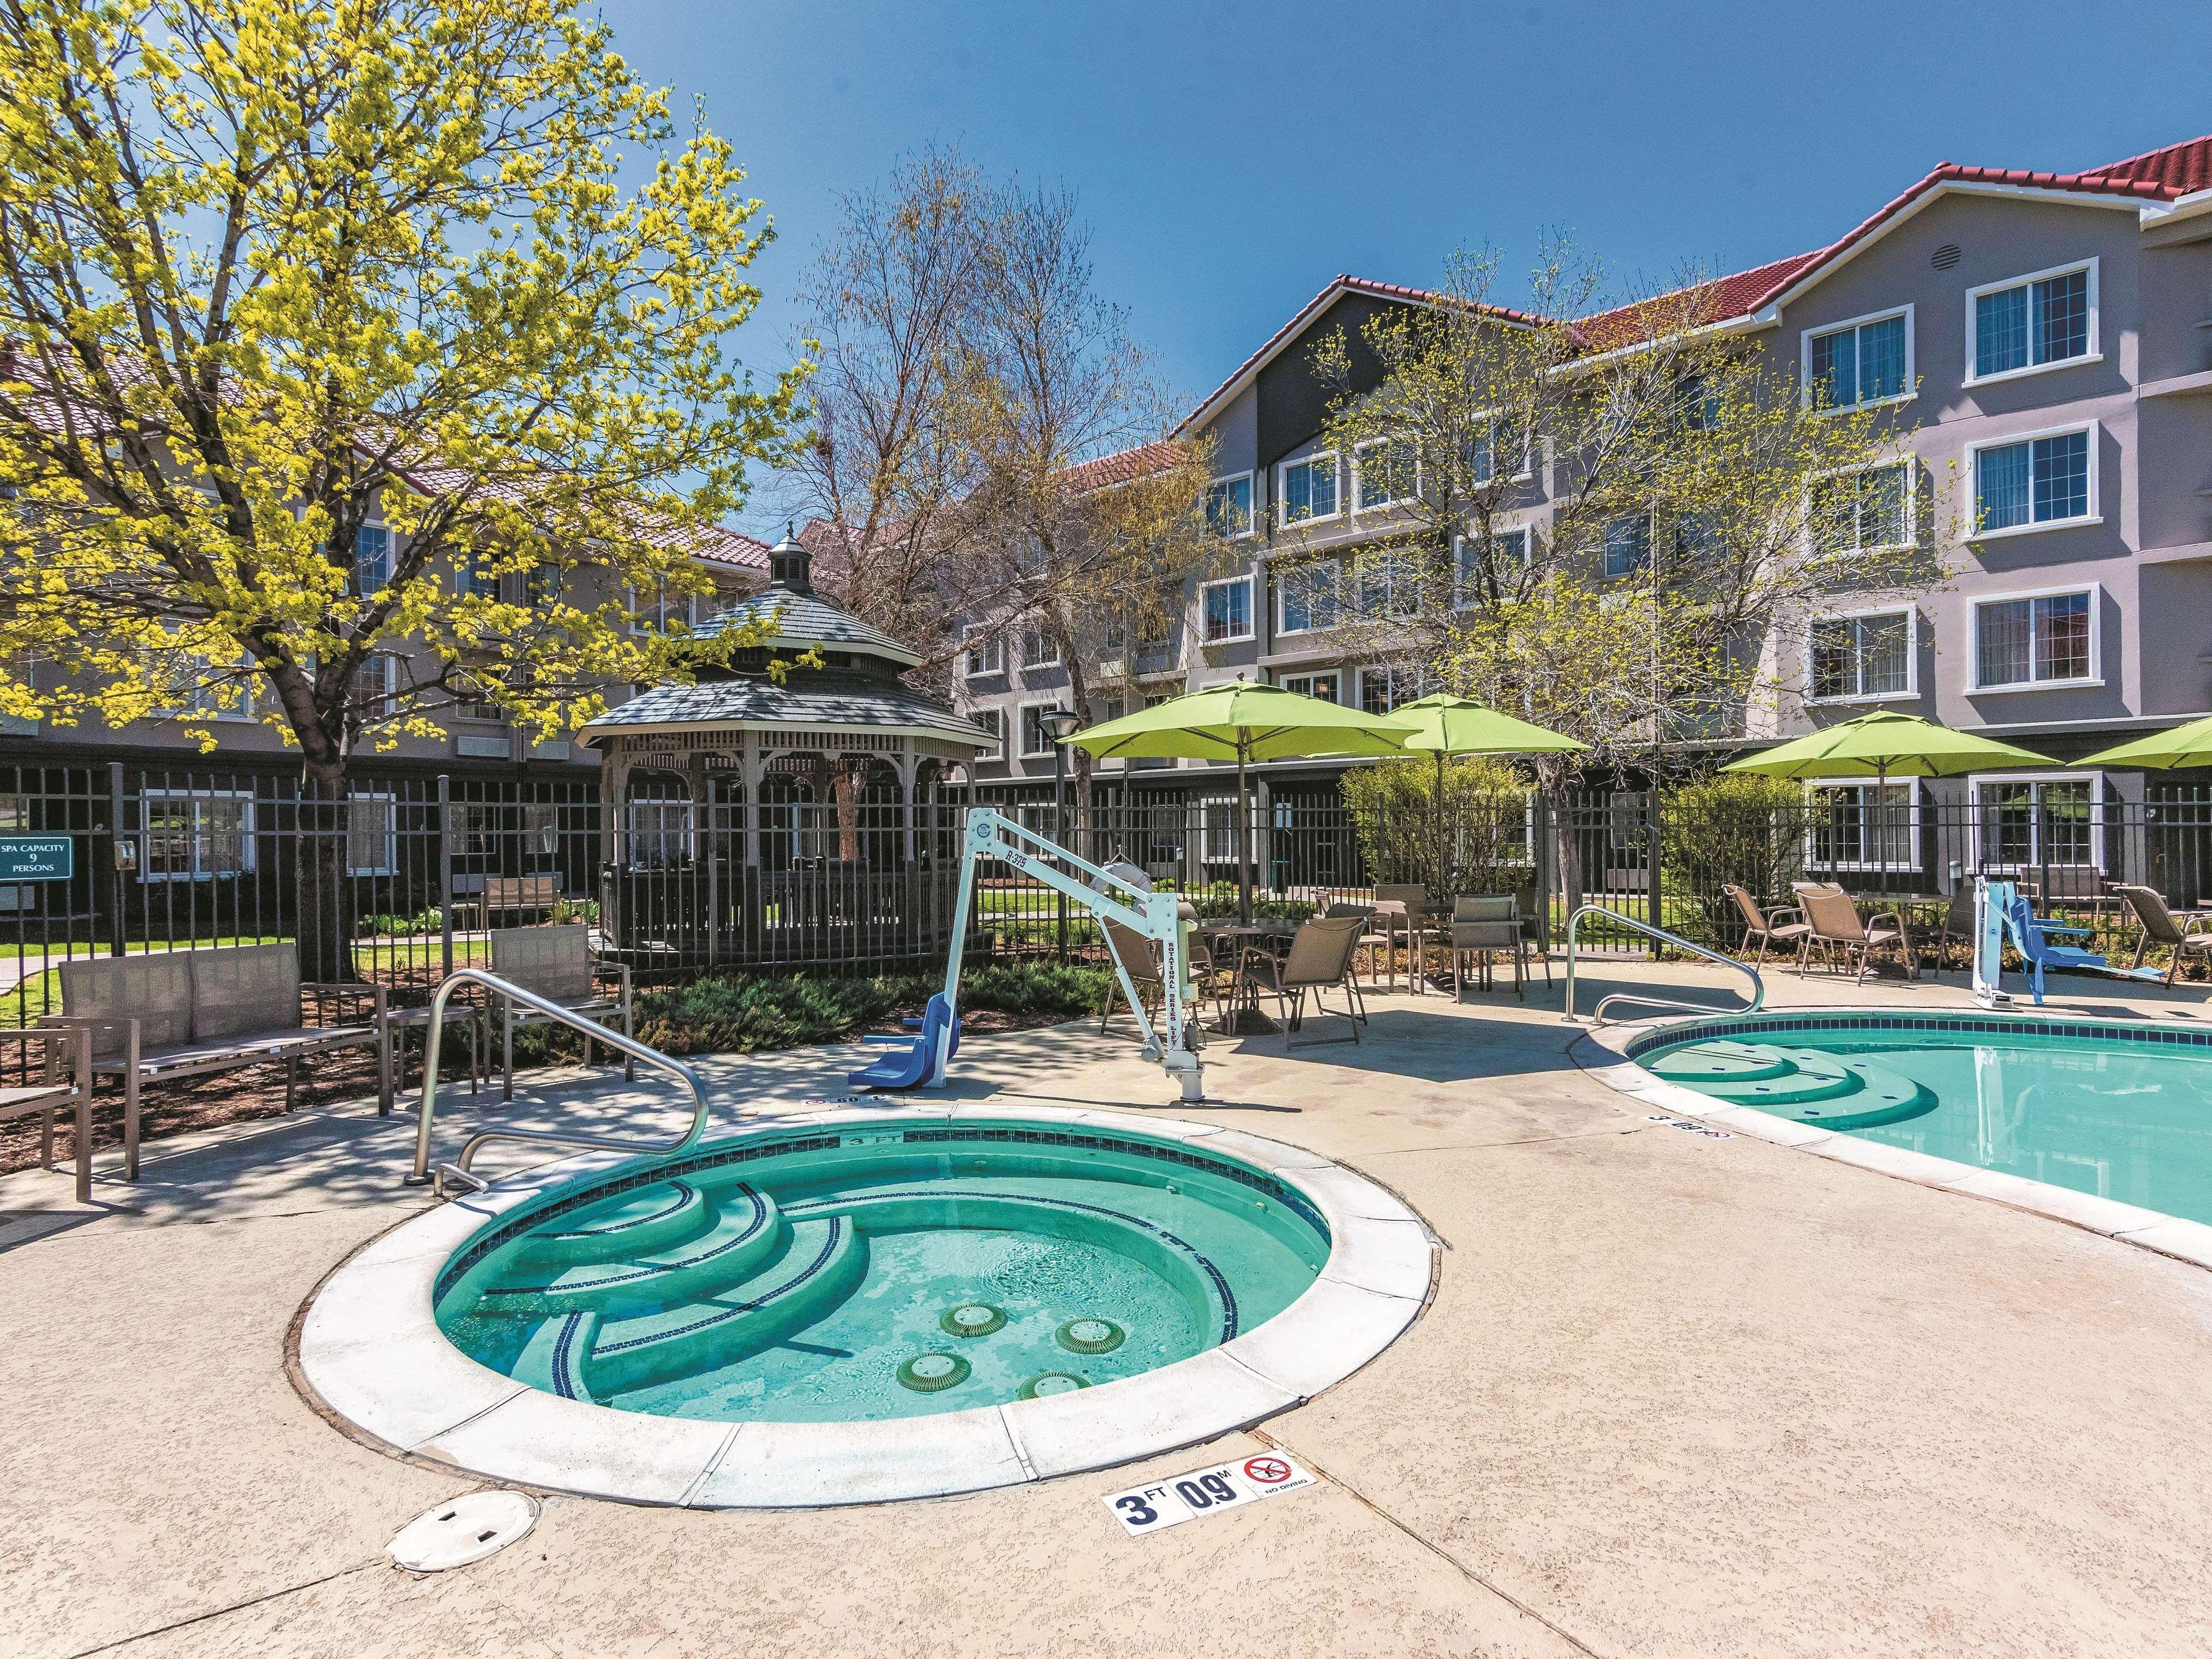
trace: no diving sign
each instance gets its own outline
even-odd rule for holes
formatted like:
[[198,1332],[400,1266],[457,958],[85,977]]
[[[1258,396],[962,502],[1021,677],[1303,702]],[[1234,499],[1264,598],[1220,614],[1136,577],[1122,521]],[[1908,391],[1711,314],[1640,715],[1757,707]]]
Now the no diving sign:
[[1110,1495],[1103,1500],[1129,1535],[1147,1534],[1194,1519],[1316,1484],[1316,1477],[1285,1455],[1271,1452],[1195,1471],[1158,1483]]

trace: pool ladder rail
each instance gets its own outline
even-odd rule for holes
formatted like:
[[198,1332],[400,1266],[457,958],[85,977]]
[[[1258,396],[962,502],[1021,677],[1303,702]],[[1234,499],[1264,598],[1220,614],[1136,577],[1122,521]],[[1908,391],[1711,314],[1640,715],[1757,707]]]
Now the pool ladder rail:
[[1599,904],[1588,903],[1573,910],[1567,925],[1565,984],[1565,1018],[1568,1023],[1583,1024],[1575,1012],[1577,930],[1583,919],[1595,914],[1679,950],[1744,974],[1751,984],[1750,1000],[1742,1010],[1717,1010],[1708,1006],[1631,992],[1618,992],[1601,998],[1591,1012],[1589,1023],[1594,1028],[1606,1024],[1609,1006],[1625,1002],[1651,1009],[1704,1014],[1756,1012],[1764,1006],[1764,982],[1756,968],[1697,944],[1659,927]]
[[[471,1172],[476,1151],[488,1141],[500,1140],[665,1156],[686,1151],[700,1139],[708,1119],[708,1103],[703,1083],[696,1070],[659,1050],[481,969],[464,967],[442,979],[430,1006],[413,1166],[403,1184],[412,1186],[432,1184],[441,1199],[448,1183],[470,1191],[483,1191],[489,1183]],[[690,1093],[693,1109],[689,1127],[674,1139],[655,1140],[563,1131],[502,1128],[481,1129],[471,1136],[453,1164],[430,1164],[430,1142],[439,1079],[441,1043],[447,1004],[453,992],[465,983],[477,985],[549,1020],[580,1030],[592,1042],[600,1043],[675,1077]]]

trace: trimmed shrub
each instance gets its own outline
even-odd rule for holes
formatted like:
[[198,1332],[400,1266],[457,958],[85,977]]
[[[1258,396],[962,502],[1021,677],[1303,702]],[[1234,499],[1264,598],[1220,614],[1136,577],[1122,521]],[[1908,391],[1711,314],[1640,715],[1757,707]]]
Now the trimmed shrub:
[[[1534,878],[1534,851],[1529,844],[1528,785],[1504,762],[1483,755],[1450,757],[1443,769],[1444,819],[1451,852],[1444,884],[1449,893],[1517,894]],[[1347,770],[1340,785],[1371,880],[1381,884],[1424,884],[1436,898],[1439,838],[1435,761],[1425,756],[1387,760]]]
[[1705,941],[1734,947],[1744,931],[1736,908],[1721,890],[1724,884],[1741,884],[1757,900],[1771,901],[1788,894],[1790,883],[1804,877],[1805,822],[1803,786],[1796,781],[1730,773],[1684,787],[1667,799],[1661,815],[1662,890],[1680,902],[1668,913],[1702,924]]

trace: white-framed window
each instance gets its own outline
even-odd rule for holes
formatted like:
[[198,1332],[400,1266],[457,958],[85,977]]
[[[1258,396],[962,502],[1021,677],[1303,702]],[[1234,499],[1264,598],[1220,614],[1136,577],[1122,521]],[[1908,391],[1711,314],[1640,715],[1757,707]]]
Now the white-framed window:
[[1277,497],[1281,524],[1288,525],[1335,518],[1340,513],[1337,452],[1331,451],[1279,465]]
[[[1476,537],[1462,535],[1455,538],[1455,601],[1462,606],[1476,603],[1480,597],[1481,544]],[[1533,558],[1533,533],[1528,526],[1492,530],[1491,536],[1494,563],[1509,570],[1516,562],[1525,571]]]
[[1807,696],[1812,702],[1875,702],[1916,696],[1915,613],[1910,606],[1820,617],[1812,622],[1808,629]]
[[[1237,802],[1234,797],[1208,797],[1201,802],[1200,860],[1209,864],[1227,864],[1233,866],[1237,859]],[[1250,854],[1256,860],[1259,847],[1256,832],[1246,841]],[[1256,799],[1253,828],[1256,831]]]
[[556,562],[537,562],[525,569],[507,571],[498,578],[499,593],[501,603],[525,607],[549,605],[556,600],[560,593],[562,572]]
[[2080,425],[2030,433],[1968,445],[1966,455],[1973,482],[1975,515],[1969,538],[1974,540],[2099,522],[2099,424],[2094,421]]
[[1921,868],[1922,836],[1922,799],[1917,780],[1808,781],[1806,787],[1807,819],[1806,862],[1808,869],[1909,872]]
[[965,641],[963,659],[964,678],[974,678],[1003,674],[1006,670],[1006,643],[1003,633],[994,631],[979,637],[972,635]]
[[1354,448],[1352,470],[1354,505],[1357,511],[1377,510],[1415,499],[1419,493],[1419,459],[1416,446],[1409,437],[1393,437],[1364,442]]
[[2053,866],[2102,870],[2106,866],[2103,774],[2046,772],[1975,775],[1968,780],[1976,869],[1988,875],[2029,872]]
[[1607,579],[1618,579],[1649,570],[1651,561],[1651,527],[1649,515],[1641,514],[1613,519],[1605,525],[1602,556],[1602,573]]
[[1006,758],[1004,710],[999,708],[971,709],[967,717],[990,734],[992,740],[977,757],[981,763],[1004,762]]
[[1337,670],[1322,672],[1285,676],[1279,681],[1283,688],[1294,693],[1332,703],[1340,702],[1341,675]]
[[1839,410],[1904,400],[1914,395],[1913,307],[1909,305],[1891,311],[1872,313],[1825,328],[1805,331],[1802,336],[1802,382],[1809,407]]
[[1285,563],[1275,567],[1274,583],[1278,597],[1277,632],[1285,635],[1319,631],[1337,626],[1342,618],[1342,564],[1339,559],[1328,558]]
[[398,811],[396,797],[389,792],[355,792],[348,799],[348,860],[349,873],[356,877],[392,875],[397,872]]
[[392,575],[392,538],[387,527],[380,523],[365,523],[357,528],[353,563],[353,580],[355,593],[365,596],[387,586]]
[[1025,758],[1050,758],[1057,748],[1042,723],[1044,714],[1059,712],[1061,705],[1055,703],[1025,703],[1020,707],[1020,728],[1021,754]]
[[1425,695],[1425,672],[1407,666],[1372,665],[1358,670],[1358,707],[1370,714],[1385,714]]
[[350,687],[349,702],[356,706],[355,718],[366,726],[392,718],[396,714],[398,697],[401,685],[401,659],[398,653],[375,651],[364,659],[355,671]]
[[1406,617],[1418,614],[1420,607],[1421,566],[1418,554],[1407,550],[1379,549],[1365,550],[1356,556],[1354,570],[1354,601],[1358,615],[1370,618]]
[[2068,685],[2100,685],[2103,678],[2098,623],[2100,584],[1990,597],[1976,600],[1972,607],[1975,692]]
[[1061,660],[1058,641],[1044,629],[1032,628],[1023,630],[1021,643],[1021,663],[1025,671],[1060,666]]
[[1909,459],[1823,475],[1811,483],[1808,514],[1816,550],[1829,556],[1910,548],[1917,545],[1914,463]]
[[2076,363],[2100,360],[2098,314],[2098,259],[2093,258],[1971,289],[1966,294],[1967,386]]
[[1254,533],[1253,476],[1249,471],[1213,480],[1207,487],[1205,498],[1206,520],[1215,534],[1224,539],[1234,539]]
[[1210,645],[1252,639],[1254,632],[1251,576],[1246,575],[1204,584],[1201,592],[1201,610],[1205,641]]
[[207,880],[252,872],[256,866],[253,799],[247,791],[195,792],[149,789],[143,798],[143,825],[139,878],[143,882]]

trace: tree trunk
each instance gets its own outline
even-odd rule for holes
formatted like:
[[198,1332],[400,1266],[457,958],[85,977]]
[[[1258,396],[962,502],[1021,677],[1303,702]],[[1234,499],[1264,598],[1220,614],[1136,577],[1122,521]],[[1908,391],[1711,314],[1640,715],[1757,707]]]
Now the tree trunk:
[[309,981],[344,982],[359,978],[350,947],[352,884],[349,870],[345,765],[342,757],[305,763],[297,810],[295,877],[299,885],[297,938],[301,978]]

